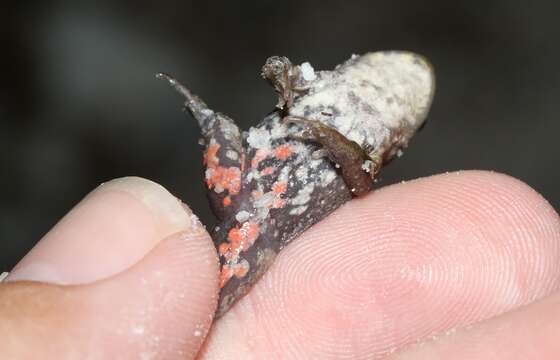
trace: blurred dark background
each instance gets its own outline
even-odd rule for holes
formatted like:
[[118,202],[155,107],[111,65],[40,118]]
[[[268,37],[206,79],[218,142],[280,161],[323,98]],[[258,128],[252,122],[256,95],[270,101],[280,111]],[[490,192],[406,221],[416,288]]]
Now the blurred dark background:
[[560,202],[558,155],[560,76],[560,27],[558,23],[559,3],[476,0],[459,4],[445,0],[428,2],[396,1],[207,1],[67,1],[17,2],[2,5],[0,28],[2,79],[0,86],[0,269],[10,269],[62,215],[99,183],[121,176],[136,175],[157,181],[188,202],[206,223],[212,223],[201,179],[201,156],[195,122],[181,113],[181,99],[164,84],[153,79],[156,72],[165,71],[183,80],[215,109],[227,113],[247,129],[273,108],[276,100],[272,90],[259,76],[260,67],[269,55],[287,55],[295,62],[310,61],[316,69],[329,69],[352,55],[380,49],[407,49],[426,55],[435,65],[438,83],[435,101],[427,126],[412,142],[404,157],[388,166],[382,173],[380,185],[442,172],[463,169],[486,169],[507,173],[530,184],[559,210]]

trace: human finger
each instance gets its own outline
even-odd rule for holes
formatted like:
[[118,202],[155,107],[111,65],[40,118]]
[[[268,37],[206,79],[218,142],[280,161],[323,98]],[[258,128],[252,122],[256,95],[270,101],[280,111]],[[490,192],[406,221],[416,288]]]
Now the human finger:
[[222,358],[235,354],[282,358],[379,358],[411,342],[495,316],[547,295],[559,288],[560,226],[557,214],[541,196],[522,182],[500,174],[473,171],[441,175],[386,187],[362,199],[355,199],[309,230],[282,252],[271,269],[249,294],[216,323],[205,351],[206,358]]

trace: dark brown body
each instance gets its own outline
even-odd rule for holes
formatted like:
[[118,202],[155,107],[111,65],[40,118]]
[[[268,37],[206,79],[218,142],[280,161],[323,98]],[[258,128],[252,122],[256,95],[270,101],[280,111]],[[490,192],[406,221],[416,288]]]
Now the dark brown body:
[[372,190],[372,181],[383,162],[400,153],[410,138],[423,122],[431,102],[434,86],[432,69],[420,56],[403,52],[380,52],[352,58],[334,70],[315,73],[308,63],[305,69],[292,65],[286,58],[274,57],[267,61],[262,73],[273,85],[280,97],[277,108],[248,132],[242,133],[230,117],[212,110],[202,101],[174,79],[164,74],[159,74],[185,97],[185,107],[198,122],[206,145],[204,160],[206,167],[205,180],[208,187],[211,206],[220,222],[211,233],[221,261],[221,290],[217,316],[222,315],[247,292],[272,263],[279,251],[306,229],[322,219],[354,196],[360,196]]

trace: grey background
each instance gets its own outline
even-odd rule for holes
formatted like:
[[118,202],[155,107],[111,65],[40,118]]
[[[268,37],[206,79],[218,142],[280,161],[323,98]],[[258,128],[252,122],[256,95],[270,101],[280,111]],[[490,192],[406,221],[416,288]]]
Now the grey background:
[[208,225],[213,221],[205,200],[197,129],[193,120],[182,115],[180,98],[153,76],[158,71],[168,72],[183,80],[215,109],[230,114],[246,129],[274,107],[276,99],[271,89],[257,74],[267,56],[276,54],[289,56],[294,62],[310,61],[316,69],[329,69],[353,54],[383,49],[408,49],[425,55],[434,63],[439,84],[428,125],[412,142],[404,157],[388,166],[382,173],[380,185],[442,172],[463,169],[487,169],[506,173],[524,180],[544,195],[556,208],[560,208],[558,153],[560,74],[558,7],[553,2],[471,1],[463,5],[448,1],[417,2],[407,1],[201,1],[187,1],[90,1],[20,2],[2,7],[0,27],[2,77],[0,92],[0,269],[10,269],[63,214],[100,182],[127,175],[138,175],[157,181],[188,202]]

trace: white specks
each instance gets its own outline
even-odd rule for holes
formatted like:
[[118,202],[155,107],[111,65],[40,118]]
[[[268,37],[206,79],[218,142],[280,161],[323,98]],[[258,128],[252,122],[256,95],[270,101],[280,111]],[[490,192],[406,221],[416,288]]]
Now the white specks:
[[309,164],[308,166],[313,169],[317,169],[323,162],[323,160],[321,159],[314,159],[308,162]]
[[307,210],[308,206],[297,206],[299,207],[294,207],[294,208],[290,210],[289,214],[292,215],[300,215],[304,213]]
[[288,127],[284,123],[280,121],[281,122],[276,122],[274,126],[271,128],[270,132],[271,136],[271,140],[277,139],[280,138],[284,138],[286,135]]
[[298,154],[302,155],[306,155],[308,151],[308,150],[305,144],[301,142],[298,142],[292,146],[293,151]]
[[[332,72],[317,72],[317,79],[310,84],[311,88],[307,96],[299,97],[290,111],[291,115],[317,119],[334,128],[343,135],[359,144],[392,155],[398,152],[388,152],[397,139],[400,145],[406,145],[409,139],[423,122],[430,106],[434,87],[434,76],[429,64],[420,56],[405,52],[379,52],[359,56],[355,56]],[[320,114],[328,108],[334,116],[325,117]],[[299,68],[304,72],[303,63]],[[402,139],[394,138],[402,135]]]
[[254,200],[253,204],[255,211],[254,221],[261,221],[265,219],[268,215],[273,204],[278,195],[271,191],[264,194],[258,199]]
[[357,122],[352,119],[352,117],[344,115],[347,111],[348,113],[350,109],[346,109],[348,110],[343,114],[330,118],[330,120],[334,125],[339,132],[343,134],[347,134],[350,130],[353,127],[351,126]]
[[242,210],[244,211],[239,211],[236,215],[236,220],[241,223],[247,221],[251,215],[249,212]]
[[268,208],[271,207],[273,203],[277,196],[277,194],[271,191],[264,194],[258,199],[254,201],[254,206],[258,208],[264,207]]
[[336,177],[336,172],[330,169],[326,169],[322,171],[320,175],[320,183],[322,187],[327,187]]
[[142,326],[140,325],[136,325],[132,327],[132,334],[136,335],[140,335],[144,334],[145,330],[146,329]]
[[285,180],[287,183],[289,176],[289,174],[292,168],[290,166],[286,166],[284,167],[283,167],[278,177],[278,181],[284,182]]
[[228,118],[223,119],[225,118],[221,117],[220,127],[222,132],[227,140],[235,140],[239,138],[240,137],[240,133],[238,128],[232,120]]
[[259,179],[260,177],[260,176],[259,172],[254,169],[252,169],[246,176],[244,182],[247,184],[251,182],[251,181],[255,179]]
[[204,325],[200,324],[196,324],[195,329],[193,333],[193,336],[198,337],[202,336],[204,333]]
[[[216,170],[212,168],[207,168],[205,171],[205,177],[208,181],[208,179],[212,179]],[[217,183],[216,183],[214,187],[214,191],[217,193],[220,193],[224,191],[225,189],[223,188],[219,182]]]
[[305,62],[300,65],[301,72],[304,79],[304,80],[308,81],[312,81],[316,79],[316,75],[313,68],[309,62]]
[[4,281],[4,280],[9,274],[9,272],[2,272],[4,273],[0,274],[0,282]]
[[239,159],[239,154],[235,151],[231,150],[227,150],[225,156],[230,159],[235,161]]
[[308,168],[304,165],[305,166],[301,166],[295,171],[295,175],[298,179],[300,181],[304,183],[307,181],[308,175]]
[[150,353],[145,352],[140,354],[139,355],[140,359],[143,360],[150,360],[155,358],[156,354],[154,352],[150,352]]
[[210,109],[206,108],[202,109],[200,111],[205,117],[209,117],[213,115],[214,113],[215,112]]
[[[318,158],[315,150],[323,148],[329,149],[329,142],[345,145],[334,131],[323,131],[317,135],[297,122],[283,122],[283,115],[303,116],[308,119],[320,121],[368,151],[373,161],[359,159],[355,171],[363,176],[362,171],[373,172],[377,159],[385,159],[407,145],[408,139],[423,121],[430,102],[433,85],[433,75],[427,64],[417,57],[406,53],[387,52],[376,54],[368,54],[361,57],[355,56],[334,71],[316,72],[308,62],[293,69],[299,77],[296,86],[306,86],[306,92],[296,94],[293,106],[289,106],[286,113],[278,111],[269,114],[259,126],[250,128],[243,136],[248,148],[246,154],[240,144],[224,143],[219,155],[235,161],[247,155],[247,167],[239,177],[243,182],[241,208],[227,214],[226,224],[231,224],[232,219],[244,225],[249,221],[259,226],[258,232],[269,237],[272,233],[281,248],[296,235],[350,198],[348,191],[357,192],[350,181],[347,186],[335,170],[345,164],[343,157],[331,152],[332,161],[323,156]],[[233,260],[227,259],[227,266],[240,278],[246,273],[249,263],[240,256]],[[207,329],[195,328],[189,331],[196,337],[203,337]],[[304,139],[316,135],[315,144],[299,139],[298,135]],[[223,124],[220,130],[230,124],[227,118],[218,117]],[[224,186],[214,185],[214,191],[219,192],[225,191]],[[209,169],[206,177],[222,175]],[[272,260],[268,260],[257,265],[265,266]]]
[[270,132],[265,129],[261,128],[256,128],[252,127],[249,131],[249,134],[247,140],[248,144],[252,147],[256,149],[268,149],[271,147],[270,140]]
[[314,183],[309,183],[300,190],[299,191],[295,197],[291,199],[290,204],[295,205],[305,205],[309,202],[310,198],[311,195],[314,189]]
[[347,134],[347,138],[359,144],[362,144],[364,141],[364,135],[363,131],[354,130]]
[[198,228],[202,228],[204,227],[197,216],[195,214],[191,214],[190,217],[191,228],[195,229]]

